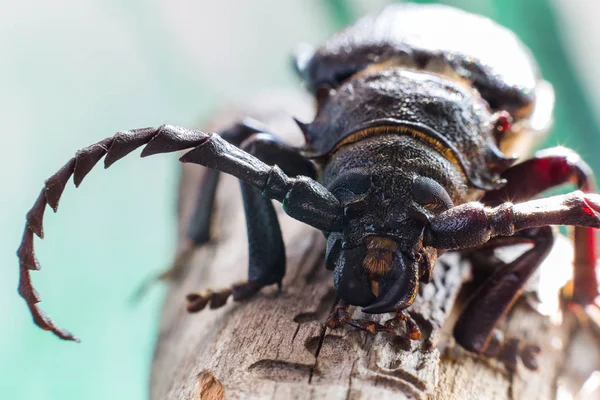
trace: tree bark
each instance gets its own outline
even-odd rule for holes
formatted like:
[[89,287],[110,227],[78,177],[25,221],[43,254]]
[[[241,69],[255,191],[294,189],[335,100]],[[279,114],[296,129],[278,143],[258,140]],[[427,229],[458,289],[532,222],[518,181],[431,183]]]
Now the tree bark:
[[[336,302],[331,272],[325,270],[323,259],[325,241],[321,233],[288,217],[277,207],[287,251],[287,270],[282,293],[277,295],[275,288],[263,289],[258,295],[242,303],[230,303],[218,310],[205,310],[198,314],[188,314],[185,309],[185,294],[203,289],[225,287],[246,277],[247,251],[245,222],[238,181],[223,174],[217,197],[214,224],[217,238],[196,251],[191,259],[169,284],[169,291],[164,305],[151,376],[151,399],[427,399],[554,399],[557,391],[576,392],[600,358],[586,336],[575,341],[585,349],[591,349],[585,363],[569,352],[575,326],[572,318],[565,318],[560,325],[536,312],[524,301],[519,302],[502,326],[510,335],[534,341],[542,347],[539,372],[531,372],[522,366],[513,374],[497,362],[470,354],[453,343],[451,329],[461,303],[463,282],[470,278],[470,265],[456,254],[446,254],[436,265],[432,283],[422,286],[419,296],[409,311],[423,332],[421,341],[410,341],[402,329],[394,334],[368,334],[347,328],[329,331],[323,323]],[[262,111],[250,110],[280,132],[296,132],[295,136],[283,135],[286,140],[300,141],[298,131],[282,119],[281,114],[268,111],[288,105],[290,112],[310,118],[310,110],[303,101],[292,100],[271,102],[257,101]],[[197,196],[204,169],[194,165],[184,165],[179,193],[180,238],[183,243],[183,230]],[[237,111],[229,111],[220,116],[210,128],[216,132],[244,114]],[[580,367],[577,372],[571,366],[574,359]]]

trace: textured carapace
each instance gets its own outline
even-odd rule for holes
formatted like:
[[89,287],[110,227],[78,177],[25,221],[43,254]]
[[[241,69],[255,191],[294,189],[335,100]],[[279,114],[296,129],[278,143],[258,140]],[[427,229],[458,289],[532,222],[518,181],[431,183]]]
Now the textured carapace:
[[319,109],[314,122],[303,125],[307,141],[307,156],[315,158],[324,157],[344,146],[361,141],[366,137],[389,134],[409,136],[436,150],[454,163],[469,180],[470,184],[481,189],[489,190],[499,187],[502,183],[498,176],[515,161],[504,156],[496,146],[495,137],[495,118],[481,97],[456,82],[435,75],[397,68],[391,68],[384,71],[376,72],[353,79],[339,87]]

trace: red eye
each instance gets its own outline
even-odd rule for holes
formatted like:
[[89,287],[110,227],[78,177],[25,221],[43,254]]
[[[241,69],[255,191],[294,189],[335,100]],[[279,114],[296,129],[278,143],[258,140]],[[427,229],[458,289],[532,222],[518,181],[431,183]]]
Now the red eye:
[[512,117],[508,112],[504,111],[499,112],[494,115],[496,115],[495,130],[499,132],[506,132],[511,129]]

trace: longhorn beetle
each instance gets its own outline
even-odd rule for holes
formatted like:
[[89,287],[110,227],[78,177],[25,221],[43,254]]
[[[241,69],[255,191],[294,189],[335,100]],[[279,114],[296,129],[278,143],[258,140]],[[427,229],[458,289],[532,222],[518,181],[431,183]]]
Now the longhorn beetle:
[[[444,6],[422,5],[395,5],[364,18],[329,39],[320,49],[300,52],[296,58],[297,71],[317,101],[316,117],[309,123],[297,122],[305,136],[305,145],[299,149],[283,143],[259,124],[242,122],[217,135],[168,125],[121,132],[79,151],[60,170],[49,178],[29,213],[18,254],[20,265],[19,294],[24,298],[37,325],[65,340],[77,340],[72,334],[60,328],[37,307],[40,299],[31,284],[30,271],[40,269],[33,250],[33,236],[43,237],[42,220],[46,204],[57,210],[59,199],[70,176],[77,186],[103,156],[106,168],[142,145],[141,157],[190,149],[179,161],[210,167],[189,232],[190,239],[200,245],[208,239],[211,206],[219,171],[239,178],[247,219],[249,250],[248,281],[230,288],[188,295],[190,312],[223,306],[230,296],[237,301],[249,298],[266,285],[280,284],[285,273],[285,248],[271,198],[282,203],[286,214],[323,232],[327,239],[326,267],[334,271],[334,285],[340,301],[326,322],[331,329],[348,324],[370,332],[390,330],[405,320],[412,340],[420,338],[418,326],[404,313],[416,297],[419,284],[429,282],[437,256],[446,251],[483,251],[518,243],[530,243],[534,246],[514,260],[490,271],[488,279],[479,286],[457,321],[453,332],[458,343],[471,352],[503,358],[505,342],[495,329],[553,244],[551,225],[574,226],[575,256],[573,289],[569,300],[586,311],[596,304],[598,282],[594,270],[596,259],[595,229],[599,228],[600,195],[594,194],[594,180],[589,167],[572,151],[560,147],[537,153],[533,158],[522,160],[512,154],[529,152],[532,143],[550,127],[554,97],[551,85],[541,78],[534,59],[513,33],[487,19]],[[360,306],[366,314],[395,313],[386,324],[349,318],[348,306]],[[532,201],[542,191],[566,183],[575,183],[579,191]],[[535,368],[535,346],[521,346],[517,352],[528,368]]]

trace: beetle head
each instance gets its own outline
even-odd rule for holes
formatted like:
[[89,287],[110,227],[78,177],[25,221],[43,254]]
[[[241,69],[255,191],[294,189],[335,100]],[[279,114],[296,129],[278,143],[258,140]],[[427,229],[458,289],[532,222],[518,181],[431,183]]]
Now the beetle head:
[[331,182],[329,188],[344,206],[344,227],[342,231],[329,233],[326,259],[327,267],[334,270],[334,282],[338,295],[349,304],[363,306],[363,311],[370,313],[384,313],[403,309],[411,305],[417,294],[419,282],[430,280],[432,266],[438,256],[435,249],[422,247],[423,234],[432,215],[452,206],[452,201],[444,188],[433,179],[421,176],[411,171],[376,166],[353,169],[345,172]]

